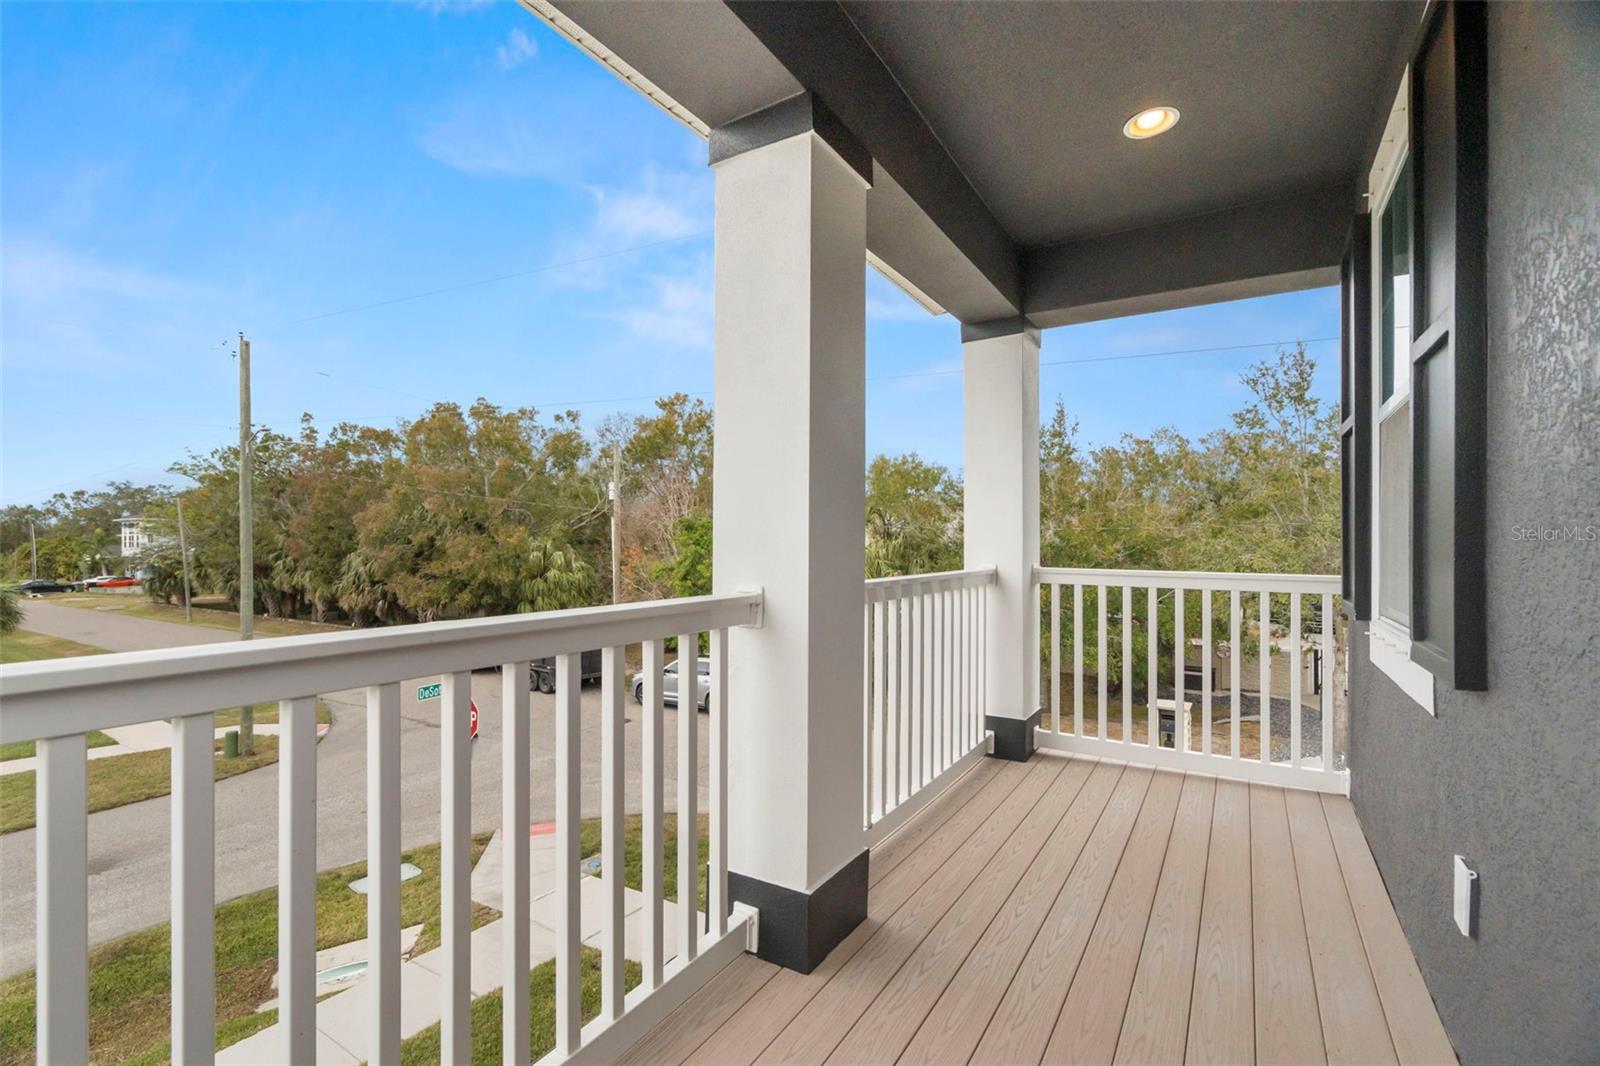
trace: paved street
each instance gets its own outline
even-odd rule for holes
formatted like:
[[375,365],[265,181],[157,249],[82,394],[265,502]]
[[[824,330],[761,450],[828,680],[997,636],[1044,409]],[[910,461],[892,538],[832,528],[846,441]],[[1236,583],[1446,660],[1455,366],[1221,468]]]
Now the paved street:
[[[165,797],[97,813],[89,818],[89,933],[93,944],[169,919],[170,803]],[[335,722],[318,747],[318,868],[355,862],[365,857],[365,709],[361,691],[325,694]],[[217,783],[217,899],[222,900],[276,884],[277,773],[274,765]],[[402,703],[402,846],[409,847],[439,840],[440,784],[439,703],[417,703],[415,680],[404,685]],[[226,631],[113,615],[30,600],[24,628],[119,651],[231,640]],[[34,947],[34,833],[30,830],[0,837],[0,977],[32,966]],[[475,674],[472,693],[480,711],[480,737],[473,750],[472,825],[475,832],[499,827],[501,709],[499,672]],[[554,698],[532,693],[531,821],[554,818]],[[590,685],[583,694],[584,811],[587,816],[599,813],[599,690]],[[640,768],[637,706],[629,700],[626,788],[630,812],[639,810]],[[671,809],[676,777],[675,710],[666,710],[666,793]],[[701,729],[699,757],[702,802],[707,754],[705,732]]]

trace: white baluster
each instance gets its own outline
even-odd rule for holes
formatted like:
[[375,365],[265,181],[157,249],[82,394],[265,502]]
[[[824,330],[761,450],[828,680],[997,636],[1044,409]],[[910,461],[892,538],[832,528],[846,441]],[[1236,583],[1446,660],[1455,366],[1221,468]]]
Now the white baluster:
[[1122,683],[1121,693],[1123,728],[1122,733],[1122,743],[1132,743],[1132,692],[1134,687],[1132,665],[1132,588],[1128,585],[1122,585],[1122,622],[1121,637]]
[[1290,703],[1290,765],[1298,769],[1301,761],[1302,715],[1301,701],[1302,697],[1302,672],[1303,662],[1301,632],[1301,596],[1297,591],[1289,594],[1290,604],[1289,647]]
[[[502,1059],[505,1066],[527,1066],[530,1059],[530,1000],[528,976],[530,965],[530,780],[530,673],[528,661],[508,663],[501,667],[502,707],[502,908],[503,962]],[[289,1061],[311,1061],[307,1058],[293,1058]]]
[[663,968],[663,914],[664,846],[663,835],[664,765],[662,677],[665,664],[664,643],[658,639],[644,642],[643,653],[642,794],[642,887],[645,900],[645,937],[642,981],[648,990],[660,986]]
[[1059,657],[1060,631],[1060,611],[1061,585],[1054,583],[1040,586],[1048,589],[1050,609],[1049,624],[1050,647],[1049,651],[1051,731],[1058,734],[1061,732],[1061,690]]
[[711,631],[711,691],[709,705],[709,726],[710,872],[708,890],[712,935],[719,938],[726,934],[731,906],[728,883],[728,693],[729,689],[728,634],[726,628]]
[[886,722],[886,676],[887,644],[886,605],[881,600],[873,605],[873,639],[874,645],[873,668],[873,771],[871,776],[874,805],[874,820],[882,817],[891,807],[888,788],[888,734]]
[[1333,596],[1324,592],[1321,598],[1321,630],[1320,637],[1321,659],[1321,736],[1322,770],[1332,771],[1335,766],[1333,749],[1336,737],[1333,718],[1334,714],[1334,638],[1337,619],[1333,609]]
[[[316,945],[316,811],[317,789],[315,696],[279,701],[278,952],[278,1018],[282,1039],[283,1062],[312,1062],[315,1058],[316,1017],[315,959]],[[174,1047],[173,1062],[187,1061]],[[207,753],[208,771],[211,755],[209,743]]]
[[1073,583],[1073,642],[1074,646],[1072,687],[1074,718],[1074,735],[1081,737],[1084,735],[1084,727],[1082,701],[1083,655],[1083,591],[1081,583]]
[[1240,590],[1232,589],[1229,595],[1230,689],[1231,701],[1230,718],[1230,758],[1241,759],[1241,713],[1242,691],[1241,676],[1242,662],[1241,625],[1242,612]]
[[1205,755],[1212,755],[1212,705],[1213,699],[1212,684],[1213,654],[1212,639],[1213,617],[1213,590],[1208,588],[1201,591],[1202,615],[1201,619],[1202,641],[1201,659],[1202,681],[1202,713],[1201,718],[1202,750]]
[[606,903],[602,924],[601,1018],[613,1021],[620,1017],[623,1009],[625,912],[624,877],[624,772],[625,746],[623,701],[626,684],[623,648],[608,646],[602,650],[601,736],[602,886]]
[[382,1066],[400,1061],[400,912],[399,908],[400,824],[400,692],[398,684],[391,683],[367,688],[368,924],[369,1062]]
[[1174,614],[1175,620],[1174,643],[1174,750],[1187,751],[1188,737],[1188,718],[1185,709],[1185,627],[1186,589],[1177,586],[1174,590]]
[[678,723],[678,799],[677,803],[678,863],[677,887],[678,917],[677,933],[680,963],[691,961],[698,956],[699,921],[696,910],[698,873],[698,792],[697,788],[698,756],[697,732],[698,724],[698,633],[679,635],[679,655],[677,719]]
[[470,1008],[471,860],[471,738],[470,733],[471,673],[454,671],[441,677],[441,945],[442,958],[441,1005],[441,1053],[445,1063],[471,1060]]
[[557,655],[555,743],[556,747],[556,836],[554,861],[556,869],[556,980],[555,1049],[562,1056],[571,1056],[579,1046],[581,1027],[581,977],[580,970],[581,910],[580,875],[581,759],[581,657],[577,654]]
[[171,720],[171,944],[172,990],[171,1027],[173,1062],[204,1064],[215,1060],[215,958],[214,925],[215,899],[214,715],[205,713]]
[[1264,764],[1271,763],[1271,649],[1270,594],[1262,591],[1259,595],[1259,639],[1260,651],[1259,662],[1260,710],[1259,719],[1260,761]]
[[41,1063],[83,1063],[88,1061],[88,1035],[86,740],[82,733],[69,736],[39,740],[36,744],[36,1027],[37,1060]]
[[1106,587],[1103,583],[1097,586],[1097,598],[1096,605],[1098,638],[1097,643],[1097,675],[1098,737],[1104,742],[1108,737],[1108,673],[1107,660],[1108,630]]
[[1159,747],[1158,671],[1159,617],[1158,589],[1153,585],[1147,589],[1148,630],[1147,637],[1147,743],[1150,748]]

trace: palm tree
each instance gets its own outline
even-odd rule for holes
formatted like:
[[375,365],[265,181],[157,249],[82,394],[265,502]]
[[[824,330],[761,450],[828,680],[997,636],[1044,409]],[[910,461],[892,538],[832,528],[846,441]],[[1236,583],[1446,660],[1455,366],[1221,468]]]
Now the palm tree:
[[11,588],[0,588],[0,634],[13,632],[20,627],[23,618],[20,599],[16,590]]

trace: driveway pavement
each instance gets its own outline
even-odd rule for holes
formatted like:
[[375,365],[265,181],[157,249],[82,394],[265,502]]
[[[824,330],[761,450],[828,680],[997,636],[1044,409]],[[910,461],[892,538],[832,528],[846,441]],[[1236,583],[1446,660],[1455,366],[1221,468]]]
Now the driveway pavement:
[[[170,800],[164,797],[93,814],[89,820],[89,934],[92,945],[169,920]],[[335,722],[318,747],[318,867],[323,870],[365,858],[365,695],[355,690],[323,695]],[[275,765],[228,779],[216,784],[216,888],[219,901],[275,885],[277,865],[277,775]],[[402,776],[401,831],[403,848],[434,842],[440,838],[439,702],[418,703],[415,689],[420,678],[403,685],[401,711]],[[119,652],[231,640],[227,631],[122,616],[30,600],[24,627]],[[35,869],[33,830],[0,836],[0,977],[31,967],[34,961]],[[472,830],[499,829],[501,708],[499,672],[482,672],[473,677],[473,694],[480,711],[480,735],[472,756]],[[554,698],[532,693],[531,821],[554,819]],[[586,816],[599,814],[599,689],[591,685],[583,690],[583,809]],[[641,809],[638,708],[630,699],[627,729],[626,793],[629,811]],[[675,710],[665,711],[667,808],[672,809],[676,782]],[[702,803],[706,802],[707,735],[701,729],[698,756]]]

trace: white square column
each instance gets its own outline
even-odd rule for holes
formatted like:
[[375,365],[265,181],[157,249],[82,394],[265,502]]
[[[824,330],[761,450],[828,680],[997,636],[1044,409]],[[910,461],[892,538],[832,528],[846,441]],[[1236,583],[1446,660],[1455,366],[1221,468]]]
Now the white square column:
[[995,566],[998,584],[990,588],[985,639],[987,662],[984,705],[987,727],[995,733],[995,755],[1024,760],[1031,752],[1040,707],[1038,686],[1039,622],[1033,579],[1039,560],[1040,511],[1039,496],[1039,330],[1020,318],[963,327],[964,405],[964,561],[967,568]]
[[711,141],[715,168],[715,321],[714,586],[719,593],[760,588],[765,596],[763,626],[729,633],[729,848],[731,897],[760,908],[760,955],[807,972],[866,915],[866,865],[862,820],[863,758],[862,722],[865,416],[865,227],[867,186],[858,157],[850,163],[810,126],[813,102],[804,97],[804,131],[750,147],[748,137],[720,160],[718,134]]

